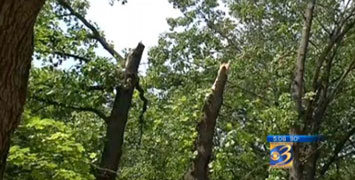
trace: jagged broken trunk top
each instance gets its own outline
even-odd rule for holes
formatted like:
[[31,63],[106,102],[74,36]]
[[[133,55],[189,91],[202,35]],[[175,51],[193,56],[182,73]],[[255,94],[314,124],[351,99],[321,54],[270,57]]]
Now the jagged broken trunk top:
[[219,69],[217,77],[212,87],[212,92],[206,97],[203,109],[203,116],[197,127],[198,135],[196,142],[196,146],[197,154],[193,162],[192,168],[185,174],[185,180],[208,180],[208,166],[212,152],[213,146],[213,142],[214,130],[216,125],[216,121],[221,107],[223,102],[223,94],[226,82],[227,82],[227,73],[229,68],[229,64],[222,64]]

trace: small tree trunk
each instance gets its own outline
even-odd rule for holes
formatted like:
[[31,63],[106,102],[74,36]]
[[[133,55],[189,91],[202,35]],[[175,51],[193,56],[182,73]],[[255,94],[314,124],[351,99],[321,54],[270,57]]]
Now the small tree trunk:
[[45,0],[1,0],[0,3],[0,80],[0,179],[2,179],[4,173],[8,151],[10,144],[10,136],[17,126],[18,126],[25,101],[27,86],[29,75],[29,71],[31,63],[31,57],[33,53],[33,29],[36,18]]
[[138,81],[138,77],[137,75],[138,69],[144,48],[143,44],[139,43],[135,50],[129,55],[127,61],[126,66],[124,84],[116,88],[116,96],[114,102],[113,108],[107,125],[107,129],[106,140],[102,157],[100,168],[96,178],[98,180],[114,180],[116,177],[119,164],[122,153],[122,148],[124,137],[124,132],[126,124],[134,90],[137,85]]
[[208,180],[208,165],[210,161],[210,158],[212,154],[214,130],[216,125],[216,120],[218,116],[223,100],[223,95],[224,89],[227,79],[228,64],[223,64],[220,68],[216,79],[212,87],[212,93],[206,98],[205,103],[203,109],[204,114],[202,118],[197,127],[198,133],[198,137],[196,141],[196,145],[197,155],[193,162],[192,168],[185,175],[185,180]]

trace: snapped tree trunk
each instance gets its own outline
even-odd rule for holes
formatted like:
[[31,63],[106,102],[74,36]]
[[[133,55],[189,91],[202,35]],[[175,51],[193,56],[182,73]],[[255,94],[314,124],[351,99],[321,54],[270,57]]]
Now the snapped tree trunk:
[[210,158],[212,154],[213,144],[213,139],[216,122],[223,100],[223,94],[225,85],[227,81],[227,73],[229,64],[222,64],[220,68],[216,79],[212,87],[212,92],[207,97],[203,109],[204,114],[202,118],[197,127],[198,135],[196,142],[197,155],[194,160],[192,167],[184,176],[185,180],[208,180],[208,165],[210,161]]
[[125,76],[124,81],[122,85],[116,88],[116,95],[111,113],[111,114],[108,120],[107,127],[106,139],[102,156],[100,168],[95,179],[100,180],[114,180],[116,177],[119,164],[122,153],[122,148],[124,137],[124,132],[126,124],[134,90],[138,83],[138,69],[144,48],[143,44],[139,43],[133,52],[128,56],[125,69]]
[[[306,56],[307,54],[313,17],[313,13],[315,5],[315,0],[313,0],[308,3],[307,8],[305,12],[304,23],[300,42],[297,54],[297,58],[296,67],[294,78],[292,85],[292,96],[295,103],[296,109],[298,113],[298,118],[299,122],[291,128],[290,133],[293,134],[297,134],[302,133],[299,124],[301,123],[305,123],[305,111],[302,100],[304,96],[304,73]],[[300,144],[295,143],[293,146],[294,152],[293,166],[290,172],[290,180],[303,180],[303,165],[300,159],[302,155]]]
[[45,0],[1,0],[0,3],[0,80],[0,179],[3,178],[10,142],[10,137],[13,132],[19,123],[21,114],[25,103],[26,93],[29,75],[29,71],[31,64],[31,57],[33,53],[33,31],[36,18]]

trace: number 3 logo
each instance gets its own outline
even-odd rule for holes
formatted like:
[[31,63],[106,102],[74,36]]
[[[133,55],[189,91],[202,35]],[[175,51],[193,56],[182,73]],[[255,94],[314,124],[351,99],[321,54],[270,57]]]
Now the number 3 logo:
[[271,157],[270,158],[270,164],[274,166],[284,166],[289,164],[292,162],[293,158],[292,146],[289,144],[282,144],[284,145],[279,145],[273,148],[272,149],[270,153]]

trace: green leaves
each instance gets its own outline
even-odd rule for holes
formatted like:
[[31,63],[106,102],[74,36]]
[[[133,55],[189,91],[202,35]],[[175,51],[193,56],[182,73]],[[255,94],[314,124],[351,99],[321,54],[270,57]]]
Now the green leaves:
[[13,145],[10,150],[10,155],[8,159],[8,163],[7,176],[21,179],[34,179],[38,180],[45,179],[84,179],[94,179],[93,175],[90,172],[90,163],[84,147],[75,138],[73,129],[62,122],[49,119],[41,119],[37,117],[35,117],[28,119],[24,119],[23,123],[15,135]]
[[[294,69],[297,50],[306,2],[272,0],[266,1],[226,0],[222,1],[210,0],[170,0],[174,7],[180,9],[184,16],[167,19],[171,31],[161,34],[157,45],[149,50],[149,65],[146,75],[140,78],[149,100],[149,108],[144,117],[142,144],[138,143],[140,135],[138,118],[142,107],[135,92],[127,126],[119,179],[180,179],[187,169],[192,159],[195,155],[192,151],[197,134],[195,127],[202,115],[201,111],[206,95],[209,91],[221,62],[231,62],[231,66],[223,104],[217,123],[212,161],[209,165],[212,179],[285,179],[289,174],[285,171],[269,169],[268,144],[265,137],[269,134],[287,134],[291,124],[302,124],[295,112],[290,87]],[[93,39],[91,31],[54,1],[49,0],[38,19],[35,30],[35,56],[44,66],[32,68],[27,105],[27,113],[19,130],[15,135],[10,153],[7,177],[14,179],[93,179],[96,164],[101,156],[105,133],[105,123],[97,112],[108,116],[116,93],[114,88],[122,83],[124,69],[110,58],[97,55],[97,41]],[[334,53],[331,70],[327,73],[324,62],[320,71],[323,78],[317,85],[319,89],[313,89],[312,81],[319,56],[327,44],[335,25],[349,15],[350,11],[343,12],[344,2],[332,1],[322,1],[316,11],[305,69],[305,102],[319,104],[317,93],[328,94],[337,86],[337,82],[353,59],[354,33],[352,28],[339,45],[337,51],[330,52],[327,59]],[[323,147],[318,167],[329,160],[337,143],[353,123],[355,92],[353,86],[355,77],[351,72],[341,85],[335,99],[330,102],[319,133],[334,138]],[[337,167],[331,166],[328,179],[354,179],[347,169],[354,168],[354,159],[349,156],[346,161],[339,159]],[[67,1],[80,15],[85,15],[89,4],[86,0]],[[353,151],[351,143],[347,142],[345,150],[341,154]],[[320,91],[324,86],[329,86],[329,91]],[[328,74],[330,84],[325,84]]]

